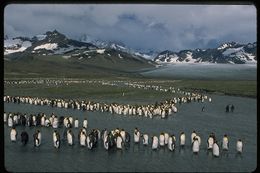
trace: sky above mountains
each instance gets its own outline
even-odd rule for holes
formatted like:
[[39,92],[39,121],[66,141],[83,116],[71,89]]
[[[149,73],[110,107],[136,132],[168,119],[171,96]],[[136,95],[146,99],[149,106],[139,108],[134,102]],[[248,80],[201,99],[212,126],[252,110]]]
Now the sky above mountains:
[[56,29],[70,38],[77,39],[86,34],[94,38],[106,41],[112,41],[121,42],[130,47],[135,49],[152,50],[169,50],[178,51],[183,49],[208,48],[216,47],[224,42],[234,41],[242,43],[256,42],[256,8],[252,5],[177,5],[149,4],[8,4],[4,10],[4,34],[10,37],[23,36],[31,37],[35,35],[44,33]]

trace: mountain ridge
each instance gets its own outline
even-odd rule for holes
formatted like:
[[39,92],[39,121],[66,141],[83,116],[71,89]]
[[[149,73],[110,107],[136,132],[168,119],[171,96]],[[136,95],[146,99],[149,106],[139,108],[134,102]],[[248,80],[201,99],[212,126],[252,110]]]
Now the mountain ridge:
[[238,64],[253,63],[257,63],[256,48],[257,47],[256,42],[252,43],[242,44],[234,42],[228,42],[222,44],[216,48],[204,49],[194,49],[182,50],[178,52],[174,52],[169,50],[166,50],[158,54],[154,59],[154,61],[160,64],[163,63],[221,63]]
[[200,49],[199,48],[195,49],[180,50],[178,53],[170,50],[166,50],[159,52],[151,50],[149,52],[139,51],[128,47],[122,43],[118,42],[107,42],[94,39],[85,34],[76,40],[68,38],[63,34],[55,30],[53,31],[48,31],[44,34],[40,34],[32,37],[33,38],[23,37],[17,37],[10,39],[6,34],[4,40],[4,55],[17,54],[24,52],[40,55],[62,55],[66,58],[78,55],[78,58],[84,57],[94,53],[101,54],[105,53],[109,56],[112,50],[118,51],[118,56],[120,59],[120,54],[128,54],[134,58],[151,60],[155,63],[161,64],[164,63],[227,63],[236,64],[255,63],[257,62],[256,51],[256,42],[252,43],[242,44],[234,42],[229,42],[223,43],[216,48]]

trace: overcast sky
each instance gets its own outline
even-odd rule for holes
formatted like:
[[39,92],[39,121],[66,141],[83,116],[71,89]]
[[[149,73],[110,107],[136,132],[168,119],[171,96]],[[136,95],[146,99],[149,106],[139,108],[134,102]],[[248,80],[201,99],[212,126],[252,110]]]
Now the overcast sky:
[[47,31],[56,29],[70,38],[78,38],[84,34],[90,35],[91,37],[107,41],[119,41],[132,48],[139,49],[171,50],[176,51],[183,49],[208,48],[216,47],[221,43],[230,41],[234,41],[242,43],[256,42],[256,8],[252,5],[180,5],[124,4],[106,4],[101,5],[95,4],[68,5],[62,4],[51,5],[41,4],[34,5],[22,4],[11,4],[5,7],[4,16],[4,34],[10,37],[21,36],[26,36],[30,37],[38,34],[42,34]]

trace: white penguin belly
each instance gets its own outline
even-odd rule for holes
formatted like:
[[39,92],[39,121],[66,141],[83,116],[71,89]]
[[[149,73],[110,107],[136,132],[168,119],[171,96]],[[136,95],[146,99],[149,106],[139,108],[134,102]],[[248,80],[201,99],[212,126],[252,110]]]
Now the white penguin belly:
[[213,155],[215,156],[219,156],[219,148],[217,144],[214,144],[213,147]]
[[196,139],[193,143],[193,144],[192,148],[193,152],[199,152],[199,143]]

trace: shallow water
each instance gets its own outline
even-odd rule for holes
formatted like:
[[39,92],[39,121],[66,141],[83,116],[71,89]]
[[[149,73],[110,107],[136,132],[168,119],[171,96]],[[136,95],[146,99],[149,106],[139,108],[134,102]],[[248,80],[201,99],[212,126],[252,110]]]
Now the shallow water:
[[257,69],[257,65],[255,64],[170,64],[162,66],[160,68],[142,73],[142,75],[150,77],[158,77],[162,78],[162,77],[178,79],[188,79],[219,80],[219,79],[224,80],[256,80]]
[[[53,112],[59,116],[66,115],[71,115],[79,118],[80,122],[86,117],[89,123],[88,129],[97,128],[102,129],[106,128],[111,130],[117,127],[122,128],[131,133],[131,140],[133,140],[133,131],[135,127],[139,128],[141,132],[149,133],[149,137],[154,134],[158,136],[162,131],[177,135],[177,146],[175,151],[171,152],[166,148],[161,148],[157,151],[152,151],[150,146],[145,148],[142,144],[138,145],[131,143],[130,148],[121,151],[114,149],[110,151],[106,151],[100,143],[98,147],[92,150],[85,149],[79,146],[76,138],[76,145],[70,147],[66,143],[62,143],[61,148],[57,150],[52,146],[52,135],[53,129],[44,127],[31,128],[27,127],[17,127],[19,141],[21,132],[24,128],[29,134],[29,142],[26,146],[22,146],[20,141],[11,144],[9,134],[11,129],[5,125],[4,129],[5,139],[5,166],[8,171],[58,171],[62,172],[113,171],[113,172],[120,171],[179,172],[196,172],[200,171],[207,172],[252,172],[256,167],[257,148],[256,99],[212,95],[212,103],[200,103],[194,102],[186,104],[177,105],[179,112],[175,114],[167,119],[162,119],[156,118],[152,119],[137,117],[131,117],[120,115],[112,115],[108,113],[92,112],[83,112],[78,110],[74,110],[58,108],[53,108],[46,106],[37,106],[21,104],[5,103],[4,107],[6,112],[10,112],[34,113],[45,112],[48,116]],[[220,158],[213,157],[211,152],[208,153],[206,149],[206,140],[210,132],[215,132],[219,145],[225,132],[229,135],[230,145],[229,151],[225,152],[220,151]],[[190,135],[193,130],[197,131],[201,138],[202,142],[199,154],[195,156],[192,152],[190,146]],[[36,129],[40,129],[42,133],[42,145],[38,148],[33,147],[32,135]],[[236,139],[241,138],[244,142],[244,152],[240,155],[237,154],[235,149]],[[186,145],[184,149],[181,149],[178,144],[178,136],[181,131],[186,132]],[[230,103],[235,105],[235,113],[225,113],[225,106]],[[74,135],[77,135],[79,129],[72,128]],[[205,112],[201,112],[202,105],[206,107]],[[60,127],[59,131],[61,135],[64,129]]]

